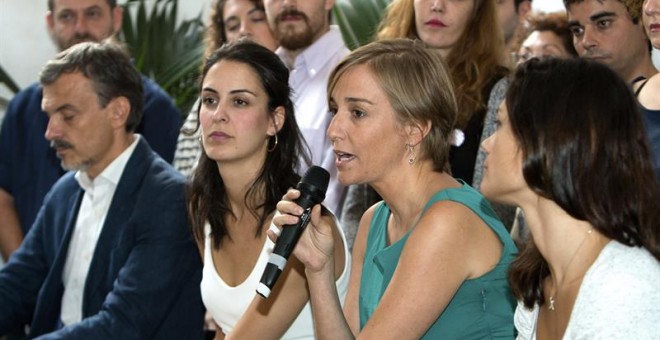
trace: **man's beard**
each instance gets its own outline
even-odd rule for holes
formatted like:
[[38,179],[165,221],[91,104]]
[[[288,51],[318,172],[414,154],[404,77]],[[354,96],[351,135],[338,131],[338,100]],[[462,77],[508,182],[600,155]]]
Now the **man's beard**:
[[[310,46],[313,42],[314,38],[314,34],[308,18],[305,14],[294,9],[286,10],[278,15],[275,20],[277,40],[281,46],[289,50],[298,50]],[[296,32],[295,28],[290,26],[286,28],[282,23],[282,18],[287,16],[294,16],[303,19],[305,26],[304,30],[301,32]]]
[[114,35],[112,28],[109,28],[107,32],[100,38],[95,37],[87,32],[83,33],[77,33],[69,39],[63,39],[58,36],[54,34],[50,36],[60,50],[58,51],[63,51],[79,43],[91,41],[92,42],[99,42]]
[[[86,171],[93,163],[92,159],[88,159],[78,163],[74,163],[68,162],[62,156],[61,158],[58,154],[58,158],[60,158],[60,165],[64,170],[69,171]],[[59,148],[70,149],[74,149],[74,146],[70,143],[66,141],[60,139],[56,139],[51,141],[50,146],[55,149]]]

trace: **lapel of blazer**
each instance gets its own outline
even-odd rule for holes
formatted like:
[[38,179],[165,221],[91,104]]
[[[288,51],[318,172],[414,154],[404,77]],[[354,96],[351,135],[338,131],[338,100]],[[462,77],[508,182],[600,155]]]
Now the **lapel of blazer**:
[[[63,224],[59,224],[60,219],[56,218],[48,222],[56,222],[46,227],[51,228],[56,228],[57,232],[53,234],[55,239],[49,241],[59,242],[57,253],[53,254],[54,258],[48,275],[41,290],[43,295],[39,298],[38,305],[35,310],[35,316],[33,319],[31,334],[41,334],[50,330],[56,329],[59,322],[61,311],[61,303],[64,289],[63,282],[63,272],[67,257],[71,239],[76,222],[78,212],[83,195],[83,190],[77,185],[77,190],[71,192],[66,202],[62,205],[55,203],[58,207],[63,209],[65,215]],[[61,238],[57,237],[62,234]]]
[[71,196],[66,206],[70,208],[67,209],[63,237],[61,240],[61,245],[53,263],[51,274],[61,285],[64,267],[67,259],[70,243],[76,223],[79,210],[84,193],[81,187]]
[[132,215],[135,204],[135,192],[139,189],[140,183],[145,174],[153,156],[150,148],[142,136],[141,137],[122,174],[113,197],[94,252],[86,281],[83,299],[83,317],[97,312],[95,307],[89,304],[94,298],[104,300],[107,292],[101,292],[102,296],[95,296],[100,284],[107,279],[112,252],[118,245],[118,240],[127,227],[127,222]]

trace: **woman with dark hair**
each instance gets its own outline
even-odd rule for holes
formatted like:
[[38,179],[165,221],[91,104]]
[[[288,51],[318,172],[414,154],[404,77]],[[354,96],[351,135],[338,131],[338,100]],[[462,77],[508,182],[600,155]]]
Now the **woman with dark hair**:
[[265,47],[273,51],[278,47],[277,41],[274,36],[266,19],[266,15],[263,0],[216,0],[212,7],[210,18],[210,24],[207,28],[205,36],[206,56],[208,56],[226,42],[231,42],[243,38],[248,38]]
[[[206,49],[204,55],[205,59],[226,42],[232,42],[242,38],[249,39],[273,51],[277,48],[277,42],[267,22],[263,0],[217,0],[212,5],[209,25],[206,31],[204,40]],[[202,150],[198,140],[199,135],[193,132],[198,124],[198,114],[197,109],[200,103],[196,101],[187,117],[177,141],[177,147],[173,163],[174,167],[186,176],[190,176]]]
[[578,57],[578,55],[573,44],[573,37],[568,24],[568,18],[566,12],[556,12],[554,13],[536,13],[529,16],[526,20],[526,24],[519,34],[518,43],[520,47],[514,57],[516,64],[524,62],[532,58],[553,57],[565,58]]
[[659,189],[653,173],[647,139],[635,99],[628,85],[606,66],[582,59],[533,59],[518,67],[498,116],[498,129],[482,144],[487,154],[482,192],[490,199],[520,206],[524,212],[532,237],[512,266],[509,277],[514,293],[519,300],[515,321],[521,339],[547,338],[592,339],[660,339],[660,228]]
[[[203,69],[201,82],[200,131],[203,152],[192,176],[188,196],[188,207],[193,233],[202,254],[204,265],[201,289],[204,304],[220,328],[215,338],[261,339],[266,338],[313,338],[314,334],[306,279],[303,264],[294,257],[290,259],[269,299],[261,299],[255,291],[274,245],[267,237],[265,230],[270,226],[276,204],[288,189],[296,185],[300,178],[295,171],[303,149],[303,145],[294,115],[288,82],[289,72],[278,56],[264,47],[249,41],[242,40],[236,43],[229,43],[210,55]],[[332,226],[331,230],[337,241],[335,261],[339,263],[334,277],[341,297],[346,288],[348,278],[349,256],[344,236],[329,212],[325,212],[322,219]]]
[[[369,339],[384,338],[512,339],[514,332],[512,321],[515,302],[506,281],[506,272],[517,251],[507,232],[483,196],[464,182],[454,179],[449,173],[449,150],[457,115],[457,106],[448,69],[439,55],[417,40],[399,39],[378,41],[355,50],[338,65],[330,76],[328,87],[329,105],[333,118],[327,132],[337,156],[338,179],[343,184],[368,184],[384,199],[370,208],[362,217],[355,241],[349,288],[342,312],[332,275],[340,264],[334,260],[335,242],[331,235],[332,227],[319,218],[319,207],[314,208],[311,222],[293,252],[304,262],[318,336],[322,338],[347,339],[358,337]],[[272,221],[279,226],[297,222],[303,209],[290,200],[298,198],[299,191],[291,190],[277,206],[279,213]]]

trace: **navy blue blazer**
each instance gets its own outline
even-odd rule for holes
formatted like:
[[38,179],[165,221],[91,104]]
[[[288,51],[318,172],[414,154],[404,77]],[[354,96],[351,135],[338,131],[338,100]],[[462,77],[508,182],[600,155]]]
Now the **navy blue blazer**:
[[67,173],[56,183],[48,194],[33,226],[19,249],[0,272],[0,336],[23,324],[30,324],[30,337],[86,339],[201,339],[203,332],[203,309],[199,289],[201,278],[201,260],[189,230],[185,204],[185,179],[169,165],[153,152],[144,138],[140,138],[137,146],[129,160],[116,189],[93,256],[83,294],[83,321],[61,329],[60,313],[63,290],[62,274],[83,193],[72,172]]

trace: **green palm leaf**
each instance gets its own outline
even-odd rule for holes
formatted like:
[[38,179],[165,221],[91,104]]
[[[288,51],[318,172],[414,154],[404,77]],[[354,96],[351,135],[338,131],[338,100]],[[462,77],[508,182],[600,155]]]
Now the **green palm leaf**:
[[147,0],[129,0],[124,6],[124,18],[120,38],[127,46],[135,61],[136,68],[144,74],[150,77],[172,96],[183,115],[187,114],[198,95],[198,88],[197,81],[204,48],[203,41],[204,24],[201,18],[201,13],[195,18],[177,22],[178,0],[163,0],[149,1],[151,8],[146,5]]

